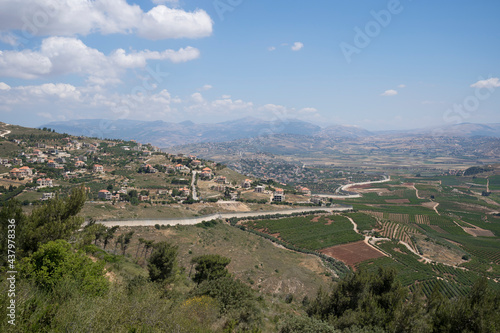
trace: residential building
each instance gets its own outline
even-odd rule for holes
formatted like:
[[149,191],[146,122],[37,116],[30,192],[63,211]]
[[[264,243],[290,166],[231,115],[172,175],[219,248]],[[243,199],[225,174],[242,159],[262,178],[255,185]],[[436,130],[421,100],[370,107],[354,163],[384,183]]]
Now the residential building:
[[93,167],[93,172],[100,172],[100,173],[104,172],[103,166],[98,164],[95,164]]
[[265,189],[265,187],[261,185],[259,185],[255,187],[254,192],[259,193],[264,193]]
[[158,170],[149,164],[143,164],[142,166],[143,170],[147,173],[157,173],[158,171]]
[[312,196],[310,200],[311,200],[312,203],[317,204],[321,204],[323,203],[323,199],[321,197],[317,196]]
[[181,191],[184,196],[189,196],[190,192],[189,188],[185,187],[184,188],[180,188],[179,191]]
[[43,193],[42,197],[43,198],[39,199],[43,201],[55,198],[55,193],[51,192],[47,193]]
[[26,166],[24,166],[20,168],[15,168],[11,170],[10,171],[10,176],[13,177],[19,178],[24,177],[29,177],[33,175],[32,169]]
[[307,187],[297,186],[296,189],[300,194],[305,195],[311,195],[311,191]]
[[226,184],[227,182],[227,178],[224,176],[220,176],[216,178],[215,182],[221,184]]
[[245,179],[242,183],[242,188],[250,188],[251,186],[252,181],[249,179]]
[[52,179],[48,178],[40,178],[37,180],[37,184],[39,188],[48,187],[53,187],[53,183]]
[[98,197],[99,199],[110,200],[112,199],[112,195],[110,191],[106,190],[100,190],[98,193]]
[[226,188],[226,186],[221,184],[219,184],[215,186],[214,189],[215,190],[221,192],[225,192]]
[[275,202],[283,202],[285,201],[285,197],[284,190],[282,189],[276,189],[273,195],[273,199],[271,199]]

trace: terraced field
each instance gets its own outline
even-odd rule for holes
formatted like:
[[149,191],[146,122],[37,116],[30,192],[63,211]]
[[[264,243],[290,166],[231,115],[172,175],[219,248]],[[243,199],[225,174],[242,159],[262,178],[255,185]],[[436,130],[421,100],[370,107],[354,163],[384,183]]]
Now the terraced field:
[[310,250],[318,250],[336,245],[358,241],[364,238],[355,232],[352,224],[345,216],[339,215],[310,215],[310,216],[275,219],[248,221],[241,223],[245,226],[254,230],[266,233],[290,244],[298,247]]

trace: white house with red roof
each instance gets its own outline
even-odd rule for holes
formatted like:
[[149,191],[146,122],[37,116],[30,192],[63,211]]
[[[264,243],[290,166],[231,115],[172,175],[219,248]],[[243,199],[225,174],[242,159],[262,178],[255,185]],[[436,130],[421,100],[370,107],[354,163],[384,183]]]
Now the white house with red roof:
[[181,188],[178,190],[181,191],[183,195],[187,196],[191,193],[190,192],[189,188],[185,187]]
[[20,168],[14,168],[11,170],[10,171],[10,176],[13,177],[19,178],[24,177],[29,177],[33,175],[32,169],[27,166],[24,166]]
[[40,178],[37,180],[37,184],[39,188],[48,187],[53,187],[53,183],[52,179],[48,178]]
[[104,171],[103,166],[98,164],[95,164],[93,167],[93,172],[98,172],[103,173]]
[[251,186],[252,181],[249,179],[245,179],[242,183],[242,188],[250,188]]
[[103,189],[98,192],[98,197],[99,199],[110,200],[112,199],[112,193],[110,191],[106,190]]

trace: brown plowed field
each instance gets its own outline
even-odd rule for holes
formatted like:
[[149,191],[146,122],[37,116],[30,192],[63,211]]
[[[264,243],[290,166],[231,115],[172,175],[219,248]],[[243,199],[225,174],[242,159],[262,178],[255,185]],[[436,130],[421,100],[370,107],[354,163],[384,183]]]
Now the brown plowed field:
[[389,199],[384,201],[386,201],[386,203],[393,203],[397,204],[404,203],[410,203],[409,199]]
[[323,249],[320,252],[327,255],[337,259],[354,268],[354,265],[363,261],[380,257],[384,257],[384,254],[376,250],[368,245],[363,241],[356,242],[340,245],[335,246]]

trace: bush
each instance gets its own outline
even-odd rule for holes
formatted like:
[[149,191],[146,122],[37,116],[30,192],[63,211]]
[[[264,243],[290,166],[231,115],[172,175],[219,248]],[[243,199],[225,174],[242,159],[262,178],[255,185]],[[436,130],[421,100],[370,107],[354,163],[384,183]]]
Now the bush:
[[151,281],[163,282],[172,278],[176,274],[177,270],[177,259],[178,247],[170,244],[166,242],[160,242],[155,245],[155,248],[150,257],[148,265],[149,274]]
[[67,282],[74,283],[83,292],[89,295],[101,295],[108,289],[108,281],[103,275],[104,262],[94,262],[81,251],[75,252],[69,243],[63,240],[58,240],[49,242],[41,246],[38,251],[23,260],[20,265],[20,270],[25,278],[31,280],[42,289],[46,291],[50,291],[56,288],[63,283]]

